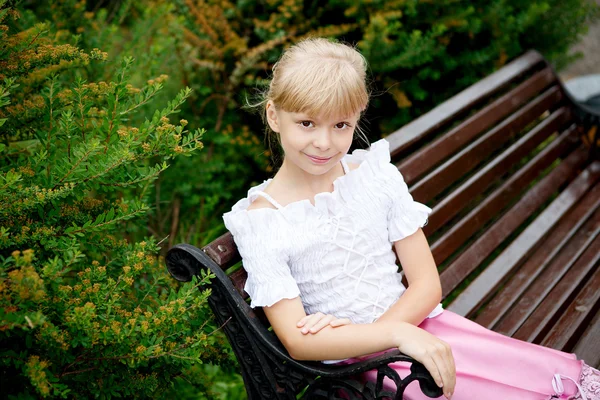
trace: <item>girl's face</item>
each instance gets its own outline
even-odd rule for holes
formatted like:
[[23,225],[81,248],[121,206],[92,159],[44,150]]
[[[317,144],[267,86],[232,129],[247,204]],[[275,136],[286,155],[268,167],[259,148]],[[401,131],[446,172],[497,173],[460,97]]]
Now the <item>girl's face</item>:
[[284,163],[291,163],[302,170],[313,175],[321,175],[331,170],[347,153],[351,145],[355,128],[359,118],[359,114],[343,118],[327,116],[312,116],[302,113],[294,113],[276,109],[270,101],[267,105],[267,120],[272,130],[280,135],[280,141],[285,154]]

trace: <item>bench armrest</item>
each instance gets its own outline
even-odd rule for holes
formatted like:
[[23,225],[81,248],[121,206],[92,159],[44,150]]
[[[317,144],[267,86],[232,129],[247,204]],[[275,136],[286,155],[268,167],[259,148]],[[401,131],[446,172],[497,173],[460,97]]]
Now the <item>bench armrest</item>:
[[[166,257],[167,268],[172,277],[180,281],[190,281],[194,275],[200,275],[201,269],[206,269],[215,275],[210,284],[211,293],[209,303],[219,324],[223,326],[225,332],[242,368],[242,372],[250,398],[252,395],[252,386],[258,387],[256,397],[265,396],[265,381],[270,382],[275,391],[281,391],[282,386],[295,395],[308,385],[305,396],[318,398],[335,389],[341,389],[355,393],[362,393],[376,396],[376,393],[383,394],[383,378],[387,377],[393,380],[398,388],[397,393],[387,393],[394,398],[401,399],[405,388],[411,382],[417,379],[424,394],[432,398],[441,396],[443,393],[424,366],[396,349],[363,361],[352,364],[342,365],[324,364],[320,362],[301,362],[291,358],[274,333],[267,328],[241,296],[221,267],[201,249],[188,244],[178,244],[169,250]],[[403,379],[387,364],[397,361],[404,361],[412,363],[411,374]],[[378,378],[376,383],[369,382],[363,385],[352,377],[373,369],[378,369]]]

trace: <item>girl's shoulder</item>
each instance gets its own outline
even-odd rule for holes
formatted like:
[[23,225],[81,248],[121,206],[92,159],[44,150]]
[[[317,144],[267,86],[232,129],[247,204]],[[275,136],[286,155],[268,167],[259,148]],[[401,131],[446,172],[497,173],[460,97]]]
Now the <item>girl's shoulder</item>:
[[271,180],[271,178],[249,189],[246,197],[242,198],[235,203],[230,211],[223,214],[223,220],[227,229],[235,236],[240,236],[249,234],[258,235],[262,234],[261,229],[267,229],[268,226],[275,227],[274,220],[278,214],[273,212],[275,208],[267,199],[258,195],[258,193],[264,193],[263,190],[267,187]]

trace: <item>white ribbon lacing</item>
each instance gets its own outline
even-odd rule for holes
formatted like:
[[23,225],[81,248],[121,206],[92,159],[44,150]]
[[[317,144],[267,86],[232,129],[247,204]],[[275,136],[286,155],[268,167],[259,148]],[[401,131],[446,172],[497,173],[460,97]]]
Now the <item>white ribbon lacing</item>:
[[555,374],[552,383],[553,388],[555,391],[559,396],[563,394],[564,392],[564,387],[562,383],[563,378],[565,380],[567,379],[572,381],[577,387],[581,396],[582,400],[588,400],[580,385],[573,379],[567,376],[564,376],[560,374]]

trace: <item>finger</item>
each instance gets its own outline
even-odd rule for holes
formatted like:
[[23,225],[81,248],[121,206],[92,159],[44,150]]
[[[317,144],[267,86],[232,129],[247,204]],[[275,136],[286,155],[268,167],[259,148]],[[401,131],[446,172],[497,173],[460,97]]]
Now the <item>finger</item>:
[[322,318],[322,319],[317,322],[316,322],[314,326],[310,328],[310,332],[312,333],[316,333],[318,332],[325,327],[329,325],[332,320],[336,318],[335,317],[331,315],[327,315]]
[[444,383],[445,393],[448,394],[447,392],[453,393],[455,388],[456,380],[456,371],[455,366],[454,359],[451,348],[448,343],[441,341],[441,346],[444,346],[439,349],[439,353],[445,363],[448,376],[444,379]]
[[452,375],[451,388],[452,393],[454,392],[456,385],[456,369],[455,362],[451,347],[449,345],[448,348],[448,355],[447,359],[449,366],[449,371],[450,371]]
[[447,356],[446,350],[445,349],[441,350],[436,350],[434,353],[432,358],[441,376],[442,382],[442,386],[444,389],[444,393],[447,397],[452,394],[454,389],[454,375],[449,369],[448,364],[446,360]]
[[330,324],[332,327],[336,327],[344,325],[348,325],[352,323],[350,319],[348,318],[336,318],[330,322]]
[[305,324],[307,320],[310,316],[311,315],[306,315],[306,316],[300,319],[297,323],[297,327],[301,327]]
[[434,360],[430,355],[427,355],[420,361],[430,373],[432,376],[434,380],[439,387],[443,387],[443,380],[440,372],[436,362]]
[[319,312],[308,316],[303,327],[301,331],[302,333],[307,334],[312,327],[320,320],[325,316],[323,313]]

